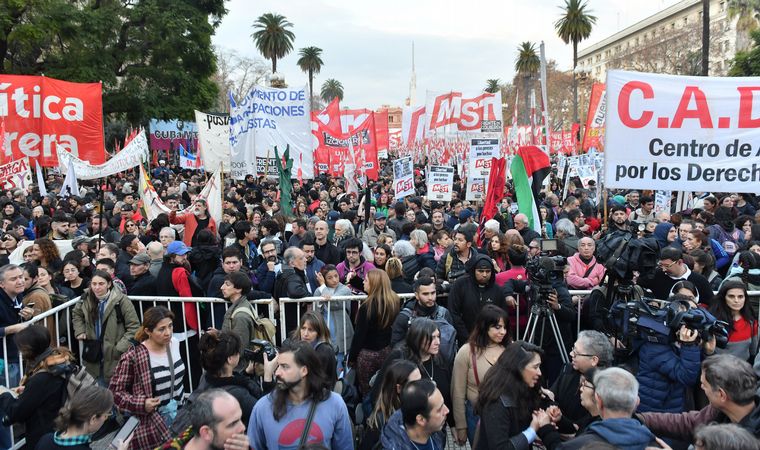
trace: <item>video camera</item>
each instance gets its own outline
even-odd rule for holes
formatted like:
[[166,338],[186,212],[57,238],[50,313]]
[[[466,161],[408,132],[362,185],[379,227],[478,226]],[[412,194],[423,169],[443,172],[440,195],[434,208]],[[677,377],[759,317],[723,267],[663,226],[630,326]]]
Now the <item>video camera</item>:
[[687,302],[677,300],[669,302],[648,298],[642,298],[637,300],[627,301],[616,301],[610,310],[609,317],[613,329],[617,330],[617,337],[631,349],[630,343],[637,339],[652,343],[671,344],[675,342],[678,330],[683,326],[699,333],[699,339],[703,342],[715,337],[717,348],[725,348],[728,342],[728,323],[718,320],[709,312],[701,308],[695,308],[689,309]]
[[539,241],[541,252],[537,257],[529,258],[525,266],[532,288],[537,295],[530,297],[533,302],[544,302],[547,295],[553,292],[555,282],[564,279],[563,267],[567,264],[567,258],[553,254],[557,252],[557,240],[544,239]]
[[277,351],[270,341],[259,339],[254,339],[249,342],[249,346],[243,349],[243,355],[247,360],[260,363],[264,363],[264,353],[271,362],[277,355]]

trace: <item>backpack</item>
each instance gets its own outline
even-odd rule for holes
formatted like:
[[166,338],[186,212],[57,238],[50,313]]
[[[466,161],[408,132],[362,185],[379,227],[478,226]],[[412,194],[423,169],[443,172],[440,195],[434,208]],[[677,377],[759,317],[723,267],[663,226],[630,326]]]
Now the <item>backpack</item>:
[[[456,328],[445,319],[443,314],[439,314],[442,307],[438,306],[434,315],[430,317],[437,325],[440,332],[440,345],[439,352],[443,359],[448,363],[452,362],[457,351]],[[404,307],[399,313],[408,317],[408,322],[407,326],[410,326],[412,322],[417,316],[414,310],[408,307]]]
[[254,339],[261,339],[266,340],[275,345],[276,327],[272,320],[268,318],[260,318],[251,308],[243,307],[235,310],[230,318],[234,318],[240,314],[248,316],[253,320],[254,326]]
[[64,406],[68,405],[75,394],[83,388],[97,385],[97,382],[93,376],[89,374],[85,368],[74,365],[70,365],[70,370],[65,371],[65,377],[67,381],[65,390],[64,391]]

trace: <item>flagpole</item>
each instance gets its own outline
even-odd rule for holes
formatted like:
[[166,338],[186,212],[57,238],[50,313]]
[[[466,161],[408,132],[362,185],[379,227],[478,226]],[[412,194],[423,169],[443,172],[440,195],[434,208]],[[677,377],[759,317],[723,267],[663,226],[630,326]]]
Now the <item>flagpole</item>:
[[[104,200],[105,184],[100,184],[100,197],[99,220],[99,229],[97,233],[99,237],[97,245],[97,249],[96,252],[99,252],[103,238],[102,232],[103,228],[102,224],[104,219]],[[107,178],[103,178],[101,183],[107,183]]]

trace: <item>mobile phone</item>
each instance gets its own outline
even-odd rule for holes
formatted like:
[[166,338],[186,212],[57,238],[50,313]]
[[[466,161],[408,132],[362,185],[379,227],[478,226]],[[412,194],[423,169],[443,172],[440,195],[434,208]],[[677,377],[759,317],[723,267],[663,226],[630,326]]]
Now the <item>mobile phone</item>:
[[109,450],[118,449],[119,445],[127,440],[131,437],[139,423],[139,419],[134,416],[130,416],[125,423],[121,428],[114,438],[109,446]]

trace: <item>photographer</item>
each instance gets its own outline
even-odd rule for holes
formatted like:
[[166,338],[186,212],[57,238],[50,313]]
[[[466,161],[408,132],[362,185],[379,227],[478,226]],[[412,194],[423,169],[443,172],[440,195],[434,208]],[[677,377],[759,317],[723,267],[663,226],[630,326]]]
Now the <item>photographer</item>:
[[672,295],[673,286],[680,280],[688,280],[694,284],[699,292],[699,296],[700,302],[709,305],[713,296],[709,283],[705,277],[695,272],[692,272],[689,268],[683,261],[683,254],[681,250],[673,247],[666,247],[661,250],[659,260],[657,266],[659,270],[655,270],[654,274],[648,273],[649,274],[642,273],[638,280],[638,284],[643,287],[651,289],[655,298],[660,299],[666,299]]
[[[715,350],[715,338],[703,342],[699,340],[699,331],[689,328],[685,324],[670,323],[673,339],[669,344],[646,340],[637,341],[639,364],[637,379],[640,384],[639,394],[640,398],[639,412],[680,412],[684,410],[692,409],[693,405],[686,405],[686,392],[698,382],[702,355],[700,345],[704,347],[705,353],[710,356]],[[684,311],[697,308],[687,296],[675,295],[669,299],[672,308]]]
[[[556,318],[564,348],[568,351],[567,343],[572,342],[573,332],[572,328],[575,323],[577,311],[573,303],[563,276],[556,266],[555,260],[549,257],[541,256],[530,261],[526,266],[529,276],[529,281],[513,279],[506,282],[503,289],[506,296],[507,305],[516,305],[514,294],[520,294],[525,293],[531,296],[530,289],[536,290],[531,307],[536,307],[544,313],[553,314]],[[560,372],[563,365],[558,344],[548,323],[549,317],[539,317],[533,342],[542,342],[545,353],[542,366],[542,371],[551,385]],[[546,294],[541,295],[540,290],[545,290]]]

